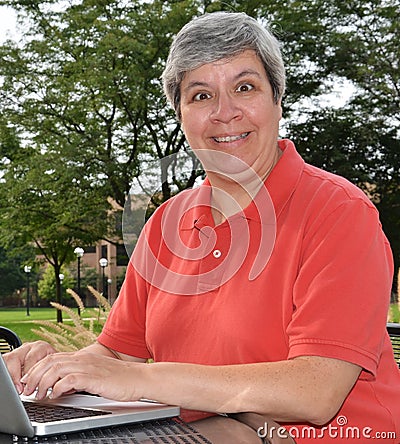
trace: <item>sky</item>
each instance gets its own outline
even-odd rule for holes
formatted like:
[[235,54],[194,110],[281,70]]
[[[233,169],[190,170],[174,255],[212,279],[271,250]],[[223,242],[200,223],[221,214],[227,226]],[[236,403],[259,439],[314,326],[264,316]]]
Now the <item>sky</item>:
[[4,42],[7,38],[11,38],[15,37],[16,33],[16,16],[14,11],[10,8],[4,6],[0,6],[0,43]]

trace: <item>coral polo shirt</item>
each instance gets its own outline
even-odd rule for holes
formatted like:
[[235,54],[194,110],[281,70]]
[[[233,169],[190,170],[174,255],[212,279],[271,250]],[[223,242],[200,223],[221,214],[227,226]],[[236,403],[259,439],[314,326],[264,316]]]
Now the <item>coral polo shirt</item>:
[[[279,140],[282,156],[251,205],[216,227],[210,212],[210,187],[207,182],[198,188],[180,193],[160,207],[152,216],[142,232],[128,267],[125,281],[98,341],[120,352],[157,361],[184,362],[214,365],[282,361],[305,355],[316,355],[344,360],[362,366],[362,373],[338,414],[327,426],[337,427],[343,438],[329,436],[331,431],[320,428],[307,429],[310,424],[285,424],[299,443],[313,442],[309,434],[317,436],[316,442],[353,442],[350,432],[362,434],[369,427],[375,440],[380,432],[397,433],[397,439],[385,439],[385,443],[396,443],[400,438],[400,373],[394,360],[390,341],[385,329],[393,272],[392,254],[387,240],[382,231],[377,210],[361,190],[342,178],[305,164],[290,140]],[[355,442],[363,442],[362,437],[353,437]]]

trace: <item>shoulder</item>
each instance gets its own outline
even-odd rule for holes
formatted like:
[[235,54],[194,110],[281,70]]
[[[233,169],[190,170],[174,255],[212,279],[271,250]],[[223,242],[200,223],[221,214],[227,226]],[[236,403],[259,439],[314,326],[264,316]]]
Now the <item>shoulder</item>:
[[272,173],[266,184],[275,204],[278,214],[283,205],[297,211],[298,216],[304,217],[311,212],[315,215],[324,209],[329,212],[345,204],[350,206],[365,207],[376,213],[375,206],[363,190],[343,177],[306,163],[290,140],[284,139],[279,142],[283,155]]
[[306,163],[297,187],[296,192],[313,201],[319,206],[326,207],[336,207],[344,205],[354,205],[368,208],[374,212],[377,212],[376,207],[363,190],[343,177],[326,171]]

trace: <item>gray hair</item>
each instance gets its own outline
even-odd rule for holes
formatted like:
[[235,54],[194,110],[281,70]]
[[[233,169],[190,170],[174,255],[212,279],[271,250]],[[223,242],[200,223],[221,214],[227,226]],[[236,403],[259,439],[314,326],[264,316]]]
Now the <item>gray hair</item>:
[[172,44],[162,77],[165,94],[172,105],[180,120],[180,104],[181,98],[180,89],[181,83],[186,73],[199,67],[204,64],[236,56],[246,50],[254,50],[263,64],[272,88],[275,104],[279,101],[284,94],[285,86],[285,70],[280,49],[280,44],[269,30],[265,28],[254,19],[244,13],[215,12],[195,18],[184,26],[176,36]]

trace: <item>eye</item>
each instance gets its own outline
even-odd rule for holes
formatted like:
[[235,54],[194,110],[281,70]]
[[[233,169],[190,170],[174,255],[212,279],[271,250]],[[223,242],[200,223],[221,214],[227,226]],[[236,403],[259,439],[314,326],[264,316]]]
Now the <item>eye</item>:
[[193,96],[193,101],[203,101],[208,99],[212,97],[211,96],[209,93],[202,92],[200,92]]
[[254,86],[252,84],[248,83],[244,83],[242,84],[241,84],[236,88],[236,92],[248,92],[254,89]]

